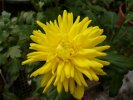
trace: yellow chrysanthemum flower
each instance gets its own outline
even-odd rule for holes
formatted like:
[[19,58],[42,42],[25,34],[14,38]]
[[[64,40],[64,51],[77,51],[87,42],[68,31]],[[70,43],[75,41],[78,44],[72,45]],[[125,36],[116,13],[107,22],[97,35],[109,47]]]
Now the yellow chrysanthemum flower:
[[87,85],[84,75],[90,80],[98,81],[99,79],[97,75],[105,75],[106,73],[102,70],[103,66],[110,64],[108,63],[110,62],[100,60],[96,57],[106,56],[106,53],[102,52],[102,51],[107,49],[111,47],[107,45],[103,46],[97,46],[97,45],[105,40],[106,36],[101,34],[104,33],[102,32],[104,31],[97,26],[93,27],[88,27],[91,21],[88,17],[84,18],[81,22],[80,20],[80,16],[78,16],[76,20],[73,22],[73,14],[69,12],[68,14],[66,10],[63,12],[63,16],[59,15],[58,18],[58,23],[55,19],[54,22],[49,21],[51,22],[45,24],[37,20],[37,24],[45,31],[43,32],[39,30],[34,30],[32,35],[30,37],[34,43],[30,43],[30,49],[36,50],[35,51],[28,54],[27,55],[27,60],[21,63],[23,64],[32,63],[32,62],[41,61],[46,61],[46,63],[41,67],[30,75],[32,76],[43,75],[42,81],[41,82],[41,86],[44,87],[44,92],[46,92],[52,84],[53,85],[57,87],[58,94],[59,93],[60,93],[63,87],[66,92],[70,92],[76,99],[80,99],[82,98],[84,94],[84,90]]

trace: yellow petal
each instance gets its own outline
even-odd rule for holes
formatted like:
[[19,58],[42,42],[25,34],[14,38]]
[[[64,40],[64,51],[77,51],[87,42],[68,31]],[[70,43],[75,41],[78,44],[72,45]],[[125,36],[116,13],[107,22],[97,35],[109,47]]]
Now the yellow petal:
[[98,69],[94,69],[92,68],[94,72],[98,75],[107,75],[106,72],[105,72],[101,69],[96,68]]
[[110,63],[111,62],[101,60],[99,59],[93,59],[96,61],[104,65],[109,65]]
[[53,61],[49,61],[51,62],[48,62],[42,66],[42,67],[35,71],[31,74],[31,78],[33,76],[41,75],[39,74],[44,74],[50,71],[51,70],[51,66],[52,66],[54,62]]
[[[77,25],[79,23],[80,17],[79,15],[76,20],[70,29],[68,33],[68,37],[70,41],[71,40],[76,36],[80,29],[79,28]],[[76,30],[75,31],[75,29],[76,29]]]
[[54,86],[56,86],[60,80],[61,75],[60,77],[59,75],[57,76],[56,77],[54,82]]
[[67,78],[63,81],[63,85],[66,93],[67,91],[68,93],[68,79]]
[[76,29],[80,29],[79,32],[79,33],[86,29],[89,24],[91,21],[91,19],[90,21],[88,17],[85,17],[82,21],[78,23],[78,28]]
[[57,33],[59,33],[60,32],[59,27],[56,20],[54,20],[54,26],[56,30],[54,31]]
[[23,65],[34,62],[36,61],[33,59],[29,59],[24,61],[23,60],[22,65]]
[[87,29],[88,26],[91,22],[91,20],[88,20],[82,27],[82,28],[81,32],[86,29]]
[[73,24],[73,14],[72,13],[68,13],[68,25],[69,31],[70,29]]
[[90,55],[88,56],[94,55],[97,51],[93,49],[82,49],[76,54],[79,55],[83,55],[81,56]]
[[99,36],[103,33],[103,29],[101,29],[97,26],[96,26],[94,27],[93,27],[91,32],[88,34],[88,38],[93,38]]
[[[47,45],[45,40],[40,38],[41,37],[37,37],[33,35],[30,36],[30,37],[32,41],[42,45]],[[44,43],[44,41],[45,41],[45,42]]]
[[53,82],[55,77],[55,75],[53,75],[48,82],[46,86],[43,91],[44,92],[45,92],[49,89]]
[[[86,44],[86,41],[84,40],[88,40],[88,35],[90,32],[92,28],[93,27],[90,27],[88,28],[83,31],[80,30],[79,34],[75,34],[77,35],[73,34],[76,35],[72,37],[74,38],[71,38],[73,42],[74,45],[84,47],[84,44]],[[80,27],[79,26],[75,27],[78,29],[75,31],[79,31]]]
[[89,60],[87,58],[83,57],[73,57],[75,58],[71,59],[72,63],[76,65],[77,66],[81,67],[82,68],[89,69],[89,68],[91,64]]
[[71,71],[70,69],[71,73],[71,76],[73,79],[74,75],[74,69],[75,71],[74,66],[75,65],[71,66]]
[[43,51],[44,52],[49,51],[48,47],[45,47],[45,46],[34,43],[30,43],[30,48],[28,49],[31,49],[39,51]]
[[68,32],[68,15],[66,10],[64,10],[63,15],[63,26],[65,27],[65,31]]
[[40,55],[45,56],[49,53],[43,52],[32,52],[26,55],[29,56],[33,56]]
[[30,59],[34,59],[34,61],[45,61],[47,58],[48,53],[42,52],[34,52],[27,54],[27,58]]
[[74,91],[76,86],[75,87],[75,83],[73,79],[71,77],[69,80],[69,84],[70,92],[72,95]]
[[95,47],[94,49],[99,51],[103,51],[110,48],[110,46],[108,45],[103,46]]
[[[78,24],[83,27],[88,21],[90,22],[88,17],[86,17]],[[81,30],[82,30],[82,29],[81,28]]]
[[91,39],[86,40],[85,44],[83,45],[87,48],[91,48],[94,47],[105,40],[106,38],[106,36],[105,35],[101,35],[103,36],[99,36]]
[[33,30],[33,36],[38,37],[43,40],[47,40],[46,37],[46,35],[39,30]]
[[[77,25],[78,24],[73,24],[69,32],[68,31],[68,36],[69,40],[71,40],[78,34],[80,29]],[[76,30],[75,31],[75,29],[76,29]]]
[[84,56],[88,58],[91,58],[101,56],[106,56],[108,54],[101,52],[97,51],[94,49],[82,49],[76,54],[79,56]]
[[78,16],[75,21],[74,24],[78,24],[80,19],[80,16]]
[[62,83],[60,81],[57,85],[57,92],[60,93],[61,93],[62,89]]
[[64,66],[64,62],[62,61],[61,61],[58,66],[57,69],[57,76],[60,76]]
[[65,78],[65,74],[64,70],[62,70],[61,75],[60,81],[63,82],[64,81],[66,77]]
[[86,70],[76,67],[78,71],[82,72],[83,74],[91,80],[93,80],[93,79],[90,72],[87,70]]
[[57,69],[58,64],[55,60],[55,63],[53,63],[52,70],[52,74],[56,74],[55,73]]
[[99,68],[103,68],[103,65],[100,63],[93,60],[90,60],[91,64],[91,67],[95,69]]
[[99,81],[99,79],[95,72],[90,69],[89,71],[94,81]]
[[50,73],[43,75],[41,82],[41,86],[44,87],[48,82],[50,78],[51,80],[52,74],[48,74]]
[[77,84],[81,86],[82,84],[78,74],[78,70],[75,70],[74,80],[75,80]]
[[77,71],[77,74],[80,80],[85,87],[89,87],[88,86],[81,72]]
[[58,17],[58,21],[59,27],[60,27],[62,23],[62,18],[60,14]]
[[78,84],[74,91],[73,96],[77,99],[81,99],[83,97],[84,93],[84,86],[78,86]]
[[36,21],[36,22],[45,32],[45,28],[47,26],[43,23],[39,21]]
[[66,77],[66,78],[70,78],[71,74],[71,72],[70,68],[72,67],[70,63],[68,62],[66,62],[64,66],[64,70]]

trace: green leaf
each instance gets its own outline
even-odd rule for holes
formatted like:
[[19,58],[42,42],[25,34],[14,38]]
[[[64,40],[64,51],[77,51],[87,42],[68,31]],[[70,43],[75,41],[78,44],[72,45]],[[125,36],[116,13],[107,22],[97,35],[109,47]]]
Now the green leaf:
[[40,85],[41,79],[44,77],[42,76],[38,76],[34,78],[33,79],[33,80],[36,84],[35,83],[36,87],[34,91],[35,92],[39,91],[40,87],[41,89],[41,83]]
[[64,90],[60,93],[62,94],[58,94],[59,98],[59,99],[56,100],[74,100],[73,96],[68,92],[65,92]]
[[18,19],[17,17],[13,17],[11,20],[12,23],[15,24],[16,24],[16,23]]
[[133,31],[133,27],[131,26],[127,26],[127,24],[125,25],[123,25],[120,29],[115,35],[111,42],[112,44],[112,48],[116,50],[129,58],[131,58],[133,54],[132,50],[133,52],[133,33],[132,35]]
[[[10,64],[9,62],[7,65],[5,65],[3,69],[5,69],[3,70],[7,72],[6,76],[7,74],[8,80],[7,79],[8,83],[8,85],[7,83],[8,87],[12,86],[12,85],[14,82],[19,76],[19,72],[21,67],[21,63],[20,60],[16,59],[10,60]],[[10,77],[11,77],[11,78],[10,79]]]
[[25,66],[27,66],[26,68],[26,72],[29,73],[34,72],[32,71],[36,69],[40,67],[38,66],[42,66],[42,63],[40,62],[36,62],[28,64],[28,67],[26,64]]
[[4,28],[4,24],[5,25],[3,21],[0,21],[0,27],[3,28]]
[[2,65],[6,63],[7,59],[7,58],[5,54],[0,54],[0,65]]
[[65,5],[66,9],[67,7],[69,11],[73,12],[75,16],[76,16],[80,15],[83,10],[82,8],[86,7],[86,4],[82,2],[84,1],[82,0],[73,0],[73,2],[70,0],[66,0],[64,7]]
[[120,74],[118,74],[118,73],[114,71],[114,73],[113,71],[111,78],[112,76],[112,80],[110,81],[109,88],[109,95],[112,96],[116,96],[118,93],[121,86],[123,82],[124,81],[122,81],[124,76]]
[[19,99],[16,95],[12,93],[7,90],[3,92],[5,93],[1,94],[3,95],[3,100],[19,100]]
[[26,24],[33,24],[34,22],[34,18],[35,20],[34,16],[35,12],[34,11],[30,11],[28,12],[21,12],[20,16],[19,17],[19,21],[22,22],[26,22]]
[[92,19],[92,23],[90,23],[94,25],[98,24],[97,21],[97,19],[94,13],[90,10],[86,10],[85,12],[84,10],[84,14],[88,16],[91,21]]
[[97,1],[102,2],[106,5],[109,5],[110,3],[114,1],[115,0],[99,0]]
[[4,49],[2,48],[4,47],[0,46],[0,52]]
[[109,61],[110,62],[112,63],[107,67],[104,68],[104,70],[107,74],[107,79],[104,80],[105,83],[108,83],[109,89],[109,95],[112,96],[116,96],[118,93],[123,81],[122,81],[124,76],[129,70],[133,69],[133,65],[130,59],[122,55],[118,54],[114,52],[110,52],[109,54],[108,52],[108,55],[105,59]]
[[4,42],[7,41],[8,35],[9,37],[9,33],[6,31],[4,29],[2,33],[0,33],[0,41],[2,44],[3,40]]
[[128,58],[122,55],[121,55],[114,53],[110,52],[112,53],[108,53],[108,56],[104,57],[111,63],[110,68],[122,74],[124,74],[128,72],[129,70],[133,69],[133,65],[132,61]]
[[16,58],[21,57],[21,53],[20,46],[12,46],[14,47],[10,47],[7,53],[7,57],[11,57],[12,59]]
[[133,33],[132,35],[133,31],[132,26],[122,26],[118,33],[116,34],[112,42],[113,43],[115,43],[115,45],[119,45],[119,44],[123,46],[123,48],[124,48],[133,42],[133,38],[132,40],[133,36]]
[[113,30],[115,27],[117,19],[118,21],[118,16],[115,12],[107,11],[105,12],[104,13],[100,18],[99,20],[101,24],[105,29],[109,29]]
[[41,1],[40,0],[38,4],[39,8],[42,8],[43,7],[45,3]]
[[128,11],[132,10],[133,5],[133,1],[131,0],[125,0],[126,2],[126,10]]
[[44,15],[47,15],[45,20],[47,21],[56,19],[59,14],[61,11],[59,8],[55,7],[49,7],[49,8],[45,10]]
[[12,14],[5,11],[2,12],[2,17],[5,18],[10,18],[11,15]]
[[44,17],[44,12],[38,12],[37,14],[37,18],[35,19],[39,20],[42,20]]
[[75,100],[71,94],[64,91],[64,90],[63,88],[60,94],[58,94],[56,87],[52,86],[48,92],[47,91],[47,96],[48,100]]
[[104,68],[104,70],[107,74],[108,75],[103,78],[104,83],[103,83],[105,87],[106,84],[108,88],[109,86],[109,96],[111,96],[112,97],[117,95],[121,86],[123,81],[122,82],[124,75],[124,74],[120,72],[115,69],[113,69],[116,68],[117,68],[117,66],[113,66],[115,67],[113,68],[112,68],[111,64],[110,66]]
[[92,9],[93,10],[96,12],[100,12],[99,13],[101,12],[105,12],[106,11],[105,8],[98,5],[96,5],[94,6],[93,4]]
[[12,14],[5,11],[4,11],[1,13],[0,20],[4,22],[4,24],[9,24],[11,15]]
[[17,59],[13,59],[11,62],[11,64],[9,65],[7,70],[9,74],[10,73],[12,75],[14,75],[18,73],[21,66],[21,62]]
[[133,20],[133,12],[129,12],[126,16],[126,19],[124,23],[126,23],[132,20]]
[[56,88],[57,87],[51,86],[47,93],[47,98],[49,98],[49,100],[55,100],[53,99],[57,98],[58,94]]

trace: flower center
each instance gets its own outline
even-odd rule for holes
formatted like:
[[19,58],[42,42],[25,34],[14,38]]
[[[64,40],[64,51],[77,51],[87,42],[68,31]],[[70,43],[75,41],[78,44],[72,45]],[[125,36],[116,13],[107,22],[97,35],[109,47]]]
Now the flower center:
[[67,60],[71,58],[70,57],[74,54],[74,50],[71,43],[69,42],[65,42],[67,41],[63,42],[65,41],[62,42],[57,46],[56,51],[58,57],[63,60]]

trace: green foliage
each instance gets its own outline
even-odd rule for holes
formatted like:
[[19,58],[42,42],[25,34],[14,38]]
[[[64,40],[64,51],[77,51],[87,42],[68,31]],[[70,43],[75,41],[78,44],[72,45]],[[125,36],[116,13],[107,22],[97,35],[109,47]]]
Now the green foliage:
[[126,2],[127,9],[125,10],[129,11],[133,11],[133,1],[131,0],[125,0]]
[[120,88],[122,84],[124,76],[120,74],[116,73],[118,72],[113,71],[111,75],[112,78],[109,82],[109,96],[114,97],[112,96],[116,96],[119,91]]
[[16,58],[21,57],[21,51],[19,46],[13,46],[12,48],[11,46],[7,52],[7,57],[11,57],[12,59]]
[[54,3],[54,1],[57,2],[59,0],[31,0],[31,4],[32,2],[34,6],[37,11],[41,11],[43,6],[47,5],[51,5],[53,1]]
[[[4,91],[3,96],[5,100],[10,100],[12,97],[15,100],[15,94],[11,93],[10,93],[9,89],[13,87],[14,82],[16,81],[19,76],[20,78],[20,71],[24,69],[21,64],[21,63],[23,60],[23,56],[28,50],[28,46],[29,36],[31,33],[33,29],[33,17],[31,18],[31,12],[27,13],[29,12],[24,13],[24,15],[20,14],[20,16],[11,18],[11,14],[7,12],[3,11],[1,14],[0,19],[0,54],[0,69],[2,69],[2,72],[4,76],[4,78],[6,89]],[[28,19],[29,17],[32,19]],[[29,16],[27,16],[28,13]],[[24,26],[26,27],[21,27]]]
[[108,75],[104,77],[102,81],[105,81],[102,83],[106,83],[106,84],[109,88],[109,95],[112,96],[116,96],[119,91],[120,88],[123,82],[124,75],[128,73],[128,71],[133,69],[133,64],[132,60],[125,56],[121,54],[120,55],[118,51],[113,51],[113,50],[110,52],[106,52],[109,54],[103,59],[110,61],[111,64],[108,66],[104,68],[104,70],[107,74]]
[[6,100],[19,100],[19,98],[13,93],[12,93],[5,89],[5,90],[3,94],[3,99]]
[[107,31],[112,30],[114,30],[116,25],[115,24],[118,19],[118,15],[114,12],[111,11],[107,12],[109,11],[105,11],[101,18],[99,19],[101,23],[101,25],[103,28],[109,30]]
[[126,16],[125,24],[126,23],[129,21],[133,20],[133,12],[129,12]]
[[[26,75],[26,81],[30,80],[29,79],[29,74],[39,67],[42,63],[35,63],[23,66],[22,67],[21,62],[25,59],[26,55],[29,51],[28,49],[30,40],[29,37],[33,29],[37,29],[40,28],[35,24],[36,20],[40,20],[40,21],[44,22],[56,19],[58,15],[65,9],[69,11],[74,13],[74,18],[79,15],[81,16],[81,19],[87,15],[92,21],[91,25],[99,26],[99,27],[104,29],[104,34],[108,35],[105,44],[111,45],[111,49],[107,51],[108,56],[104,58],[112,63],[108,66],[104,68],[107,74],[108,75],[103,78],[102,83],[108,87],[110,96],[116,96],[122,84],[123,77],[128,71],[133,69],[133,32],[133,27],[130,22],[133,18],[132,8],[133,2],[132,0],[126,0],[126,14],[125,20],[119,28],[116,27],[116,24],[119,19],[118,12],[117,14],[116,7],[118,11],[120,2],[121,4],[123,0],[66,0],[31,0],[32,3],[36,10],[37,11],[30,11],[26,12],[22,11],[16,17],[11,17],[11,13],[4,11],[1,13],[0,20],[0,68],[4,76],[5,82],[4,90],[3,95],[5,100],[10,100],[11,97],[13,100],[17,100],[21,97],[17,94],[22,93],[21,90],[18,90],[17,93],[13,91],[14,85],[21,77],[21,72],[24,71]],[[63,91],[61,94],[57,94],[55,87],[51,87],[51,89],[46,93],[42,95],[42,89],[40,86],[40,80],[41,76],[33,79],[31,84],[26,86],[32,86],[33,90],[29,91],[31,96],[38,96],[40,100],[75,100],[70,94]],[[22,99],[26,99],[26,96],[23,96]]]
[[132,69],[132,61],[128,58],[122,55],[120,55],[116,53],[108,53],[108,56],[106,56],[106,59],[111,62],[111,65],[110,65],[112,69],[113,69],[118,72],[122,74],[124,74],[128,72],[128,70]]

